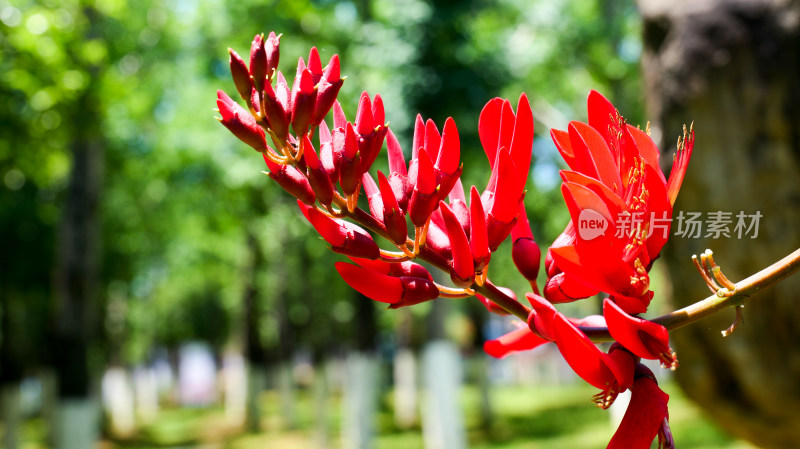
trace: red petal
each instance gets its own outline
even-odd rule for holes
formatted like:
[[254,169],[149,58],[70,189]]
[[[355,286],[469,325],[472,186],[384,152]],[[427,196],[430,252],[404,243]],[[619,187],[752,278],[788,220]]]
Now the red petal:
[[551,303],[540,296],[533,293],[526,293],[526,297],[533,308],[533,312],[529,316],[527,321],[530,328],[535,329],[542,337],[554,342],[556,337],[553,323],[556,315],[560,314]]
[[603,311],[611,336],[624,347],[638,356],[643,358],[660,360],[669,367],[673,367],[678,364],[673,352],[669,346],[669,335],[667,329],[661,325],[641,318],[630,316],[611,300],[606,298],[603,305]]
[[503,223],[507,223],[514,219],[518,211],[518,205],[521,199],[522,192],[519,189],[519,185],[516,179],[516,170],[513,162],[507,151],[500,151],[499,155],[498,164],[495,168],[497,184],[494,197],[494,201],[491,208],[491,213],[498,222]]
[[323,71],[322,69],[320,56],[318,51],[316,47],[311,47],[308,59],[308,64],[307,68],[313,76],[314,83],[316,84],[322,76]]
[[303,149],[303,158],[308,168],[308,179],[310,184],[316,195],[317,200],[324,205],[330,205],[333,197],[333,188],[328,174],[326,170],[322,165],[313,146],[306,134],[302,139],[300,144]]
[[338,54],[334,54],[325,68],[323,74],[323,79],[332,84],[336,83],[336,82],[341,80],[340,67],[340,62]]
[[436,184],[433,166],[424,148],[419,151],[419,157],[417,161],[417,182],[413,189],[408,207],[408,215],[414,225],[418,227],[422,227],[430,216],[432,212],[436,209],[438,198],[436,194]]
[[515,120],[513,136],[509,151],[517,169],[517,180],[522,183],[519,190],[522,191],[528,179],[532,154],[534,131],[534,123],[532,111],[527,97],[523,92],[519,99]]
[[482,146],[490,164],[490,168],[493,168],[498,148],[498,143],[500,132],[500,126],[501,112],[503,105],[503,100],[500,98],[492,98],[484,107],[481,112],[479,120],[479,135]]
[[576,157],[578,157],[577,148],[584,148],[591,160],[591,165],[596,169],[597,179],[601,180],[608,187],[618,194],[622,191],[622,183],[619,170],[611,150],[601,134],[597,130],[584,123],[571,121],[569,131],[572,146],[575,151]]
[[359,135],[366,135],[371,133],[374,129],[371,102],[367,92],[362,92],[356,116],[356,127]]
[[491,255],[488,239],[488,234],[485,219],[485,215],[480,196],[475,186],[472,186],[470,192],[470,245],[472,252],[473,258],[476,263],[476,270],[482,270],[489,262]]
[[347,195],[351,195],[358,191],[362,175],[363,174],[361,161],[358,152],[358,145],[356,136],[352,126],[348,121],[345,127],[345,131],[342,152],[342,159],[339,174],[339,181],[343,192]]
[[388,130],[386,139],[389,167],[389,171],[390,175],[395,174],[406,176],[407,174],[407,170],[405,160],[402,149],[396,137],[391,130]]
[[654,379],[648,376],[641,376],[636,379],[631,388],[632,393],[630,402],[620,425],[606,449],[649,449],[667,416],[668,411],[667,407],[669,396],[660,389]]
[[626,131],[635,144],[638,149],[639,154],[641,155],[647,164],[656,169],[662,184],[666,184],[666,180],[662,172],[661,172],[659,163],[660,153],[655,143],[650,136],[643,131],[629,124],[626,127]]
[[368,204],[371,215],[383,223],[384,217],[383,211],[384,209],[382,194],[374,180],[369,173],[364,173],[362,176],[362,183],[366,197],[367,195]]
[[676,199],[690,161],[694,145],[694,133],[691,129],[689,133],[682,141],[682,147],[679,147],[674,159],[672,168],[668,182],[667,189],[670,201],[673,205]]
[[417,114],[415,121],[414,133],[412,143],[412,155],[411,159],[415,161],[418,157],[418,153],[419,149],[425,147],[425,124],[420,114]]
[[378,174],[379,178],[379,186],[383,200],[383,220],[391,239],[395,244],[400,245],[405,244],[408,234],[406,219],[400,208],[387,178],[379,170]]
[[472,278],[474,274],[474,264],[469,243],[463,229],[450,208],[446,203],[440,202],[440,209],[447,231],[451,246],[453,265],[453,281],[460,286],[467,286],[472,284]]
[[401,277],[400,279],[404,290],[402,300],[393,304],[388,308],[393,309],[409,306],[436,299],[439,295],[439,291],[435,284],[430,280],[413,277]]
[[584,380],[597,388],[606,391],[616,382],[616,378],[608,365],[610,362],[607,355],[598,349],[590,339],[573,325],[561,314],[555,314],[553,322],[553,328],[559,350],[575,373]]
[[598,289],[586,285],[582,282],[564,272],[560,272],[549,278],[545,285],[544,291],[544,295],[551,303],[566,303],[590,297],[600,293]]
[[417,181],[415,184],[415,190],[417,190],[421,193],[427,195],[433,194],[436,188],[436,180],[433,165],[425,148],[421,148],[419,153],[417,171]]
[[427,151],[431,161],[437,160],[440,151],[441,143],[441,135],[433,120],[432,119],[428,119],[425,124],[425,137],[423,146]]
[[576,170],[574,166],[576,163],[574,154],[571,145],[568,132],[554,129],[551,129],[550,135],[560,154],[570,168]]
[[401,279],[396,277],[378,273],[358,266],[343,262],[335,262],[335,268],[348,285],[365,296],[377,301],[392,304],[396,303],[402,300],[404,291]]
[[445,123],[441,139],[441,146],[435,166],[438,170],[446,174],[452,174],[458,169],[460,157],[460,143],[458,131],[452,118],[448,118]]
[[376,94],[373,101],[372,106],[372,119],[373,127],[381,126],[385,124],[385,114],[383,102],[381,96],[378,94]]
[[550,341],[541,338],[526,327],[520,327],[520,328],[510,332],[496,339],[484,342],[484,351],[489,355],[496,358],[503,358],[512,353],[520,351],[530,350]]
[[600,132],[604,139],[608,142],[615,142],[617,139],[616,132],[618,132],[618,125],[616,121],[619,115],[616,109],[610,101],[597,91],[593,90],[589,93],[587,102],[588,108],[588,123],[591,127]]
[[339,128],[343,129],[346,125],[347,121],[346,117],[340,103],[335,100],[333,108],[334,113],[333,118],[333,122],[334,130]]

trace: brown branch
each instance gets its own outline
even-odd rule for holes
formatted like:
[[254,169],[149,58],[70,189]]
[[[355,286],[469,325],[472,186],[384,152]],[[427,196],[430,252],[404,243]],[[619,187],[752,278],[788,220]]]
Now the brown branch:
[[[728,307],[741,305],[750,300],[752,296],[761,290],[774,284],[784,279],[800,270],[800,250],[799,248],[779,261],[739,282],[735,283],[735,293],[729,296],[714,294],[702,300],[683,308],[650,320],[666,327],[670,330],[681,327],[699,320]],[[585,327],[581,330],[595,342],[612,341],[607,328],[601,327]],[[728,292],[724,288],[721,292]]]

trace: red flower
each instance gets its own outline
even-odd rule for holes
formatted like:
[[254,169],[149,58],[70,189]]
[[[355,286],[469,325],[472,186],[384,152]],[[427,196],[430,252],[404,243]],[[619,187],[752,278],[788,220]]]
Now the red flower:
[[[658,150],[647,134],[627,124],[609,101],[593,90],[589,96],[589,123],[571,122],[567,131],[552,130],[551,134],[559,150],[573,171],[562,172],[563,184],[562,191],[572,218],[571,231],[551,247],[548,256],[548,282],[545,291],[549,299],[558,302],[586,297],[601,291],[608,293],[627,313],[640,313],[646,310],[652,295],[649,289],[649,268],[668,238],[672,207],[693,147],[693,136],[684,137],[669,180],[665,179],[659,168]],[[586,223],[586,213],[593,219],[604,222],[606,226],[599,235],[592,233],[585,236],[573,231]]]

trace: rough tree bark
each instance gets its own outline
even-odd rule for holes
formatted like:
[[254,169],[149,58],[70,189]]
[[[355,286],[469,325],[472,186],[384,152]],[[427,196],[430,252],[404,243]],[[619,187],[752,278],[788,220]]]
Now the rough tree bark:
[[[689,258],[710,247],[727,276],[736,282],[800,246],[800,42],[800,2],[784,0],[733,1],[697,0],[673,2],[638,0],[644,20],[644,75],[650,120],[654,120],[653,135],[663,149],[671,150],[683,123],[694,121],[696,134],[695,152],[674,211],[702,212],[705,225],[710,211],[732,212],[729,238],[712,239],[704,226],[702,238],[692,239],[673,236],[664,252],[674,283],[674,306],[683,306],[709,294]],[[797,447],[800,433],[800,309],[797,305],[800,278],[794,277],[760,294],[745,308],[744,321],[728,339],[719,335],[733,320],[733,310],[672,333],[681,364],[675,375],[686,393],[727,431],[763,447]],[[761,213],[757,238],[738,238],[734,231],[738,212]]]

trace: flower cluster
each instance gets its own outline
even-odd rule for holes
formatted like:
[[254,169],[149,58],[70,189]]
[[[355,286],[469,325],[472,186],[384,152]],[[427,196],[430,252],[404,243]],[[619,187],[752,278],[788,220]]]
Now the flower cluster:
[[[669,219],[692,150],[693,134],[685,132],[668,180],[659,169],[659,152],[647,133],[627,124],[610,102],[597,92],[589,93],[589,123],[571,122],[567,131],[552,130],[551,135],[570,169],[562,172],[562,192],[572,220],[548,251],[545,263],[547,280],[541,293],[537,284],[542,254],[532,234],[523,203],[530,168],[534,131],[533,115],[526,94],[521,94],[515,111],[509,100],[496,98],[488,102],[479,116],[479,138],[492,172],[484,189],[472,185],[466,192],[461,182],[460,141],[456,124],[450,117],[440,126],[417,115],[408,162],[395,134],[387,126],[382,98],[362,93],[354,122],[348,120],[336,98],[343,81],[336,54],[323,69],[318,51],[313,47],[306,62],[300,57],[291,89],[278,68],[280,36],[254,37],[248,66],[238,54],[230,49],[230,66],[236,88],[248,108],[243,107],[218,90],[219,119],[236,137],[263,154],[269,176],[296,199],[303,215],[334,251],[347,256],[351,262],[336,262],[335,268],[348,285],[368,297],[397,308],[445,297],[477,297],[492,313],[516,315],[526,321],[516,330],[484,345],[488,354],[498,357],[553,341],[576,373],[601,391],[594,398],[598,405],[607,409],[621,391],[632,390],[631,406],[608,447],[647,448],[657,435],[660,447],[673,447],[667,420],[667,396],[658,388],[653,374],[639,362],[642,358],[659,360],[669,369],[677,366],[676,355],[669,346],[667,328],[634,315],[645,312],[652,298],[648,272],[667,238],[660,233],[649,233],[647,221],[623,235],[610,232],[585,238],[579,231],[586,211],[606,221],[612,231],[620,216],[652,216]],[[493,252],[511,236],[513,261],[532,289],[525,295],[531,307],[522,304],[511,290],[493,285],[487,275]],[[581,299],[606,292],[602,315],[577,319],[565,316],[552,305]],[[605,353],[587,337],[586,328],[606,327],[615,341]],[[448,273],[453,286],[438,284],[417,258]],[[388,174],[370,171],[385,142],[388,156]],[[373,237],[380,236],[398,250],[389,251],[378,246]],[[366,207],[358,207],[363,189]],[[324,120],[332,110],[332,127]]]

